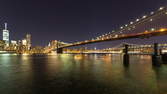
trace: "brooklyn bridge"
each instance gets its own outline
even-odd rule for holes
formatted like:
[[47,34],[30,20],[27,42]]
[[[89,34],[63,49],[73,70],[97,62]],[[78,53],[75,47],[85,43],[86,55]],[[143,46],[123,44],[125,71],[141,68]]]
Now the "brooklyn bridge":
[[122,26],[116,30],[112,30],[111,32],[98,36],[89,40],[80,41],[72,43],[68,43],[64,44],[63,43],[58,41],[56,47],[47,50],[49,51],[56,50],[58,54],[59,53],[62,53],[64,48],[73,47],[83,45],[97,43],[109,41],[123,40],[130,39],[146,39],[151,37],[160,36],[165,36],[167,33],[167,7],[161,7],[155,11],[153,11],[148,14],[136,19],[137,20],[131,21],[129,23]]
[[[129,23],[122,26],[116,30],[112,30],[112,32],[107,33],[100,36],[98,36],[89,40],[80,41],[72,43],[62,44],[62,42],[57,42],[57,46],[48,50],[48,51],[52,51],[54,50],[58,53],[63,53],[63,49],[70,47],[73,47],[82,45],[98,43],[102,42],[111,41],[121,40],[132,39],[146,39],[152,37],[161,36],[165,36],[167,33],[167,7],[161,7],[155,11],[153,11],[148,14],[136,19],[136,20],[129,22]],[[161,61],[161,58],[165,59],[164,58],[166,57],[166,53],[162,55],[162,49],[158,49],[164,47],[166,47],[165,44],[161,44],[155,43],[148,47],[152,47],[153,49],[152,60],[154,65],[160,65]],[[124,58],[124,64],[128,64],[129,60],[129,53],[128,55],[129,46],[131,45],[125,44],[123,48]],[[136,47],[137,48],[141,46]]]

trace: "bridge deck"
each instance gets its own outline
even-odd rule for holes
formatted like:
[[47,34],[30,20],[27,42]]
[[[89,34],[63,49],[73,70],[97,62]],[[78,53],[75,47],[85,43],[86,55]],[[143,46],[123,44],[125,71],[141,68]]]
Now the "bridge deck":
[[149,37],[156,36],[166,35],[167,33],[167,29],[161,29],[157,31],[152,31],[139,33],[133,34],[126,34],[118,35],[117,37],[109,38],[100,39],[90,40],[78,42],[70,44],[65,45],[58,48],[65,48],[70,47],[83,45],[88,44],[96,43],[108,41],[120,40],[124,39],[139,38],[145,38]]

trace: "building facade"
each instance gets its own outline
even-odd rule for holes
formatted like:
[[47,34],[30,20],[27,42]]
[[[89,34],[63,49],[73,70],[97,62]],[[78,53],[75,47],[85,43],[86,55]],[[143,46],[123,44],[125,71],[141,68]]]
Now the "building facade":
[[7,47],[9,46],[9,30],[7,28],[7,23],[5,23],[5,29],[3,31],[3,40],[4,40]]

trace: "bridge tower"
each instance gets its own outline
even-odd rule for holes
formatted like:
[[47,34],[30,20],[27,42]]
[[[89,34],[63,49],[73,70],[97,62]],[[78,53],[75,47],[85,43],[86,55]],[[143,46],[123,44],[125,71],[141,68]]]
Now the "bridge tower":
[[159,54],[158,43],[154,43],[154,52],[152,56],[152,64],[155,66],[160,66],[162,62],[160,52]]
[[130,65],[129,64],[129,58],[128,49],[129,45],[125,44],[124,47],[125,47],[123,51],[124,55],[123,56],[123,64],[126,66]]
[[61,42],[57,41],[57,49],[56,47],[57,53],[61,54],[62,52],[63,54],[63,48],[58,48],[60,47],[60,43]]

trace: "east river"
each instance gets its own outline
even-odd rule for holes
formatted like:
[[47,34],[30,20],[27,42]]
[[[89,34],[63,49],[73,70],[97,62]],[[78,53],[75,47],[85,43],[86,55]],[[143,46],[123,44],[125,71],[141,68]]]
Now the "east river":
[[122,62],[122,55],[114,54],[90,54],[92,55],[84,54],[68,54],[50,55],[46,56],[42,55],[35,56],[25,55],[16,55],[0,54],[0,94],[167,94],[167,65],[163,65],[160,67],[153,67],[151,61],[151,56],[147,55],[130,55],[130,62],[129,66],[124,66]]

